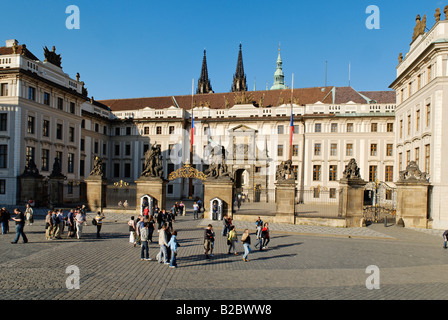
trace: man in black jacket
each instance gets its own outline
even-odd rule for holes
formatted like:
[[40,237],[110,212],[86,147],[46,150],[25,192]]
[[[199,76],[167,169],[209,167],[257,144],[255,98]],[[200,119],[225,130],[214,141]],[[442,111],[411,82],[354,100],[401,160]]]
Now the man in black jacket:
[[24,232],[25,218],[24,214],[20,210],[16,208],[15,210],[14,208],[14,213],[17,215],[13,218],[11,218],[15,221],[16,225],[16,234],[15,238],[13,242],[10,243],[15,244],[18,242],[20,236],[22,236],[23,242],[27,244],[28,240]]

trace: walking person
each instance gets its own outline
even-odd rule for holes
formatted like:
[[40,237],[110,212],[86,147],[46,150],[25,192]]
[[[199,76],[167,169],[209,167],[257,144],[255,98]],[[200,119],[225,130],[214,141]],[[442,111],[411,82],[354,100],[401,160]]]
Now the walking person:
[[238,241],[236,230],[234,225],[233,224],[230,228],[230,231],[227,240],[228,240],[227,243],[229,246],[228,250],[228,254],[231,254],[232,248],[235,255],[239,255],[238,254],[236,250],[236,244]]
[[[168,242],[166,232],[166,225],[164,224],[162,224],[161,228],[159,231],[159,241],[160,251],[158,255],[158,262],[161,263],[169,264],[167,258],[167,250]],[[162,258],[163,256],[163,260],[162,262]]]
[[51,240],[51,236],[52,222],[52,211],[50,210],[48,210],[45,220],[45,230],[46,228],[45,235],[45,239],[47,240]]
[[1,224],[2,230],[2,234],[7,234],[9,231],[9,226],[10,214],[8,210],[4,207],[1,209],[2,213],[2,226]]
[[250,234],[248,229],[245,229],[244,233],[241,239],[244,249],[243,260],[244,262],[248,262],[249,260],[247,259],[248,255],[251,251],[251,250],[250,246],[251,242]]
[[257,232],[256,230],[256,239],[262,238],[261,237],[261,231],[263,227],[263,222],[259,216],[255,222]]
[[169,267],[172,268],[177,268],[177,257],[178,247],[179,245],[177,239],[177,231],[175,230],[173,230],[170,241],[168,242],[168,246],[171,252],[171,257]]
[[153,242],[152,240],[153,232],[154,234],[155,225],[154,221],[153,216],[150,216],[150,218],[148,222],[148,241],[152,243]]
[[134,218],[134,216],[131,216],[130,220],[128,221],[129,231],[130,233],[129,242],[133,244],[134,248],[136,245],[136,236],[135,234],[136,230],[136,226]]
[[228,220],[227,215],[224,215],[223,218],[222,223],[223,221],[222,236],[227,236],[227,233],[228,235],[230,225],[229,224],[229,218]]
[[33,214],[33,210],[30,204],[26,204],[25,214],[27,223],[27,225],[32,225],[34,221]]
[[97,214],[94,219],[95,219],[96,223],[97,231],[96,236],[97,238],[101,238],[100,233],[102,227],[103,221],[104,218],[105,220],[105,216],[99,211],[98,210]]
[[199,204],[198,206],[197,202],[194,202],[193,207],[193,214],[194,220],[198,219]]
[[266,221],[262,230],[261,238],[263,239],[262,247],[260,247],[260,251],[262,249],[266,249],[268,248],[267,245],[270,241],[269,229],[268,224]]
[[71,209],[68,214],[67,217],[68,234],[67,236],[71,238],[73,238],[75,235],[75,220],[74,222],[75,213],[73,209]]
[[448,230],[445,230],[443,234],[443,241],[444,239],[443,248],[446,249],[447,249],[448,239]]
[[58,214],[57,210],[53,210],[52,215],[52,222],[51,235],[52,239],[55,239],[57,236],[57,232],[59,225]]
[[141,246],[141,260],[144,261],[149,261],[153,259],[149,258],[149,245],[148,243],[149,237],[148,222],[144,222],[143,227],[140,232]]
[[23,212],[17,208],[13,210],[16,215],[12,220],[14,220],[16,224],[16,235],[13,242],[10,243],[15,244],[18,242],[20,236],[22,236],[23,243],[27,243],[29,241],[28,240],[25,233],[24,232],[25,220],[25,216]]
[[78,240],[81,239],[83,228],[83,226],[86,221],[85,215],[80,212],[78,212],[75,218],[76,226],[77,230],[76,235]]
[[210,258],[209,252],[212,251],[212,244],[214,240],[214,237],[213,228],[211,224],[210,223],[204,231],[204,246],[205,258],[208,259]]
[[61,208],[58,213],[58,228],[57,230],[58,234],[57,238],[60,239],[61,239],[61,236],[63,233],[65,221],[65,217],[64,216],[63,211]]

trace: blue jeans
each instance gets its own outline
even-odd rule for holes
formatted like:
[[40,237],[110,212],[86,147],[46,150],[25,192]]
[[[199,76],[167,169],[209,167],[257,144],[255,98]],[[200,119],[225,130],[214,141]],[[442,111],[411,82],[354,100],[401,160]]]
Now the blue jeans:
[[170,265],[168,266],[172,267],[175,266],[173,267],[177,267],[176,256],[178,255],[173,252],[171,252],[171,256]]
[[250,244],[246,243],[243,244],[244,250],[243,259],[247,259],[247,257],[250,252]]
[[196,210],[194,210],[194,219],[197,219],[198,217],[198,211]]
[[141,259],[148,259],[149,257],[149,252],[148,241],[142,241],[141,244],[142,245],[141,248]]
[[14,241],[14,242],[18,242],[20,236],[22,236],[23,242],[26,243],[28,242],[28,240],[24,232],[24,225],[22,224],[17,224],[16,227],[16,235]]
[[2,220],[1,225],[2,234],[6,234],[8,230],[7,229],[7,223],[9,222],[5,221],[3,221]]
[[164,245],[160,245],[160,251],[158,261],[160,264],[162,261],[162,254],[163,256],[163,262],[166,263],[167,263],[167,247]]
[[228,233],[228,227],[225,225],[223,225],[222,234],[222,236],[226,236]]

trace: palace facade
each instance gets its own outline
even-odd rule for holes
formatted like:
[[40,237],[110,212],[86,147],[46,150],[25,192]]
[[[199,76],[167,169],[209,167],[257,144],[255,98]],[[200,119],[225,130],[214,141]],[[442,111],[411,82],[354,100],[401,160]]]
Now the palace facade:
[[[445,134],[443,105],[448,91],[445,79],[448,75],[448,21],[436,18],[436,23],[427,33],[419,18],[409,51],[404,57],[400,54],[396,80],[390,85],[391,91],[358,91],[351,87],[334,87],[289,88],[285,86],[280,51],[277,58],[273,85],[270,90],[248,91],[243,64],[242,45],[239,49],[236,71],[230,82],[230,92],[214,93],[208,76],[206,52],[194,95],[184,95],[96,101],[93,97],[89,97],[84,83],[78,74],[73,78],[63,72],[60,56],[55,51],[45,48],[43,62],[16,40],[7,40],[0,52],[0,203],[15,204],[19,202],[20,187],[19,178],[29,167],[31,160],[44,178],[49,179],[57,157],[64,177],[64,202],[85,202],[86,193],[84,179],[88,177],[96,156],[103,159],[105,176],[111,184],[120,182],[135,184],[143,169],[146,151],[156,144],[161,147],[165,177],[190,161],[196,169],[205,172],[215,156],[224,157],[235,183],[235,187],[251,201],[275,201],[276,168],[281,162],[291,159],[298,190],[311,190],[318,199],[320,190],[327,190],[330,201],[338,201],[338,182],[349,159],[356,158],[363,180],[385,182],[392,188],[409,161],[416,161],[422,171],[426,172],[431,185],[429,212],[434,227],[447,226],[448,216],[442,209],[448,205],[443,196],[448,188],[448,173],[442,163],[448,156],[443,148]],[[203,186],[200,180],[189,181],[183,178],[167,182],[167,198],[203,197]],[[193,150],[189,149],[193,138]]]
[[[196,95],[158,97],[96,101],[87,97],[87,91],[79,75],[74,79],[64,73],[54,48],[44,52],[45,60],[41,61],[16,40],[8,40],[0,50],[1,97],[0,178],[0,199],[2,203],[13,204],[18,201],[19,187],[18,178],[26,169],[31,158],[43,177],[51,176],[54,159],[58,158],[65,179],[64,202],[85,201],[84,179],[89,175],[95,155],[102,158],[107,179],[112,182],[123,181],[131,184],[138,179],[143,168],[145,152],[153,145],[159,145],[163,151],[164,178],[190,160],[191,118],[194,120],[193,166],[205,172],[216,151],[224,147],[226,160],[235,181],[236,188],[251,200],[274,201],[275,171],[280,162],[291,158],[299,189],[336,190],[340,175],[351,158],[356,158],[366,179],[393,182],[395,94],[391,91],[371,92],[358,92],[350,87],[324,87],[284,89],[281,57],[279,52],[273,90],[248,91],[242,60],[242,50],[240,45],[236,70],[230,93],[213,93],[208,76],[205,53]],[[195,180],[191,188],[188,182],[181,179],[167,183],[167,196],[173,198],[202,197],[202,182]],[[291,145],[291,111],[294,128]]]

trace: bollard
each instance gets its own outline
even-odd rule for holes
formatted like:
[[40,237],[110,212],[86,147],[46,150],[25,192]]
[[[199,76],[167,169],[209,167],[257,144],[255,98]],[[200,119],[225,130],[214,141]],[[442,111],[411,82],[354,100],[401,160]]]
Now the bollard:
[[387,216],[385,216],[384,219],[384,227],[387,227]]

